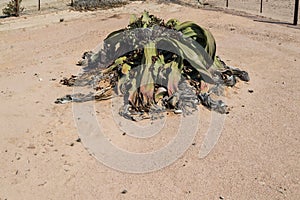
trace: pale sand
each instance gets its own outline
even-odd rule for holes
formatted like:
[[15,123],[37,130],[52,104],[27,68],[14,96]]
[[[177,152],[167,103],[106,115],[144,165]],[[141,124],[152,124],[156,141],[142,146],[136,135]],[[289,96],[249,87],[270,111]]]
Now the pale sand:
[[[162,5],[135,2],[124,7],[110,10],[83,13],[64,11],[56,13],[14,18],[1,19],[0,30],[0,112],[0,128],[1,132],[0,149],[1,154],[0,171],[0,199],[156,199],[218,199],[222,196],[226,199],[299,199],[300,195],[299,179],[300,173],[299,151],[300,77],[300,47],[299,29],[289,27],[282,25],[257,22],[251,19],[219,12],[188,8],[175,5]],[[83,52],[94,48],[109,32],[124,27],[128,22],[129,13],[140,13],[144,8],[164,19],[175,18],[182,20],[192,20],[210,29],[216,38],[219,55],[229,64],[243,69],[249,72],[251,79],[250,83],[240,83],[235,87],[228,90],[228,105],[232,107],[230,114],[226,118],[222,134],[215,148],[205,159],[199,160],[198,155],[207,124],[200,124],[199,131],[195,139],[196,146],[191,146],[185,154],[173,164],[159,171],[140,175],[123,173],[108,168],[89,155],[81,143],[76,142],[78,135],[73,118],[72,105],[57,105],[53,103],[56,98],[72,92],[72,89],[59,85],[59,79],[77,73],[79,68],[75,64]],[[126,136],[114,135],[112,141],[128,148]],[[137,145],[134,150],[141,151],[152,148],[153,142],[143,141],[143,145]],[[200,107],[201,116],[209,116],[209,111]],[[105,123],[113,123],[108,119],[100,119]],[[64,18],[65,22],[59,23],[59,18]],[[247,89],[253,89],[254,93],[249,93]],[[125,188],[129,192],[120,194]],[[205,117],[202,122],[210,122]]]

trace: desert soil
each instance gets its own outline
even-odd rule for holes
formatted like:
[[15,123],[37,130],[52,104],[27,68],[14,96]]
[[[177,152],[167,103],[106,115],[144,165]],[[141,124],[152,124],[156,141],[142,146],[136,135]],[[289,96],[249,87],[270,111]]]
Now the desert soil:
[[[179,5],[135,2],[123,7],[103,11],[89,12],[60,11],[20,17],[0,19],[0,128],[1,132],[0,149],[1,154],[0,171],[0,199],[165,199],[290,199],[300,199],[300,151],[299,135],[300,129],[299,118],[300,80],[300,45],[299,28],[285,25],[259,22],[249,18],[228,14],[223,12],[184,7]],[[175,18],[194,21],[210,30],[216,38],[218,55],[222,57],[227,64],[241,68],[249,72],[251,80],[249,83],[240,83],[227,91],[227,104],[231,107],[231,111],[226,117],[221,136],[216,146],[205,159],[198,159],[199,150],[210,119],[203,118],[211,113],[200,106],[201,123],[194,143],[181,158],[171,165],[158,171],[144,174],[131,174],[117,171],[107,167],[90,155],[81,143],[77,142],[78,134],[73,117],[72,104],[58,105],[54,104],[55,99],[72,92],[72,89],[59,84],[60,79],[77,73],[79,69],[75,64],[83,52],[94,48],[112,31],[123,27],[128,23],[129,13],[140,13],[145,9],[164,19]],[[128,145],[128,141],[132,144],[130,137],[117,131],[110,132],[113,142],[129,150],[142,152],[154,148],[157,144],[151,140],[138,141],[138,145]],[[110,117],[103,117],[99,120],[105,124],[115,124]],[[163,146],[171,134],[171,129],[161,141]],[[108,103],[102,102],[96,106],[108,107]],[[63,22],[59,22],[61,18],[65,18]],[[172,124],[176,127],[176,119]]]

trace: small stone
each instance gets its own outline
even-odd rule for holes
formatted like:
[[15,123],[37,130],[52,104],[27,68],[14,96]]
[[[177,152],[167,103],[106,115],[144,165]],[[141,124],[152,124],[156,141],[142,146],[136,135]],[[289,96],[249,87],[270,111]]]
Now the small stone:
[[31,149],[35,149],[35,146],[32,144],[31,144],[26,148]]
[[257,182],[261,185],[265,185],[265,183],[266,182],[262,181]]
[[248,89],[249,94],[250,93],[251,93],[255,92],[251,89]]
[[126,194],[128,192],[125,188],[121,193],[122,194]]
[[40,186],[44,186],[47,182],[48,181],[44,181],[43,183],[37,185]]
[[75,141],[77,142],[81,142],[81,139],[79,138]]
[[64,18],[60,18],[59,22],[63,22],[64,20]]
[[225,198],[222,196],[220,196],[219,199],[223,200]]
[[126,134],[126,132],[122,132],[124,133],[121,135],[125,136]]
[[70,142],[70,146],[74,146],[74,145],[73,141],[71,144]]
[[182,114],[184,112],[181,110],[175,110],[174,113],[177,114]]

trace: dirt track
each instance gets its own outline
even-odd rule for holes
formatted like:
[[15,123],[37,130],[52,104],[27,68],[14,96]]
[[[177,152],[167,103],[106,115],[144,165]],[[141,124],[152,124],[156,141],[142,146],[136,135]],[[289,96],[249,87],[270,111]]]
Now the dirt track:
[[[282,25],[258,22],[251,19],[219,12],[188,8],[177,5],[160,5],[152,3],[135,2],[124,7],[103,11],[82,13],[65,11],[24,17],[0,19],[0,68],[0,128],[1,132],[0,149],[1,154],[0,173],[0,199],[76,199],[219,199],[223,197],[227,199],[299,199],[300,195],[299,179],[300,175],[299,153],[300,77],[299,69],[300,63],[300,47],[299,29]],[[109,32],[123,27],[128,23],[129,13],[139,13],[144,8],[164,19],[177,18],[181,20],[192,20],[210,29],[216,38],[218,53],[229,65],[243,68],[249,72],[251,80],[248,84],[241,83],[227,92],[227,104],[233,108],[226,119],[219,142],[207,158],[200,160],[197,155],[210,119],[205,118],[210,112],[200,107],[201,123],[194,143],[182,157],[170,166],[156,172],[138,175],[119,172],[105,166],[89,155],[81,143],[76,142],[78,136],[73,118],[72,105],[57,105],[53,103],[56,98],[72,92],[71,88],[63,87],[58,83],[60,78],[79,72],[75,64],[83,52],[94,48]],[[140,141],[136,146],[128,145],[128,139],[132,143],[129,137],[123,136],[121,131],[111,133],[114,143],[130,150],[141,151],[153,148],[154,141]],[[111,120],[107,117],[100,120],[105,124],[112,124]],[[164,145],[169,135],[162,139],[160,145]],[[109,108],[108,103],[97,105]],[[129,192],[125,194],[121,193],[125,188]],[[64,22],[59,22],[59,18],[65,18]],[[249,93],[249,88],[255,92]]]

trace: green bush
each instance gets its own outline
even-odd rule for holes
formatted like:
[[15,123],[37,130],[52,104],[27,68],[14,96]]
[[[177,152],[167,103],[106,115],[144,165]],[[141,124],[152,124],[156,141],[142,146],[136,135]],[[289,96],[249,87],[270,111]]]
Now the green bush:
[[[3,14],[7,16],[19,16],[19,15],[24,9],[24,8],[20,6],[20,5],[22,1],[23,0],[10,0],[10,1],[4,9],[2,9]],[[18,3],[18,9],[16,6],[16,1],[20,1]]]

